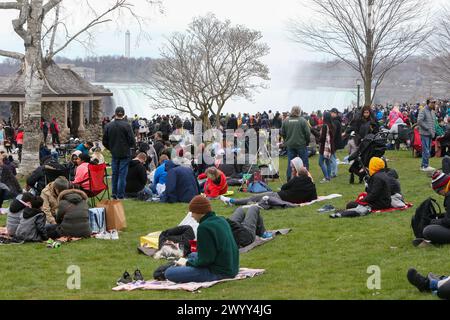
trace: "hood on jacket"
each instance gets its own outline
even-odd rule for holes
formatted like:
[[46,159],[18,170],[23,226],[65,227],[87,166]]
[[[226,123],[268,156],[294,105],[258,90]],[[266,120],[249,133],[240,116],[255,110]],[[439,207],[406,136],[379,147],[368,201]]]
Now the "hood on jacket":
[[71,189],[61,192],[58,198],[58,202],[62,201],[60,200],[65,200],[71,203],[76,205],[77,204],[88,199],[87,195],[83,191],[75,189]]
[[166,172],[168,172],[172,169],[177,167],[179,166],[172,161],[170,160],[166,162],[165,166]]
[[39,209],[35,209],[27,207],[26,207],[23,212],[23,218],[25,219],[29,219],[41,213],[44,213]]
[[9,210],[12,213],[17,213],[21,211],[27,207],[24,203],[21,202],[19,198],[15,198],[11,203]]

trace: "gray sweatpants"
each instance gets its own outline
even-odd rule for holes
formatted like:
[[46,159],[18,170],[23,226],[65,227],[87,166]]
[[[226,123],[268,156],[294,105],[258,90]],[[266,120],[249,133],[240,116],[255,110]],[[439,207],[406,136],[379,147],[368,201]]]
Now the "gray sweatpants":
[[241,207],[236,210],[230,218],[230,220],[234,221],[241,224],[254,236],[262,236],[266,230],[264,224],[263,219],[260,213],[260,209],[256,206],[252,206],[247,209],[247,212],[245,212],[245,209]]
[[249,198],[239,199],[235,199],[234,205],[240,206],[241,205],[246,205],[250,203],[257,203],[261,201],[265,196],[270,197],[272,197],[280,199],[278,193],[274,192],[269,192],[265,193],[259,194]]

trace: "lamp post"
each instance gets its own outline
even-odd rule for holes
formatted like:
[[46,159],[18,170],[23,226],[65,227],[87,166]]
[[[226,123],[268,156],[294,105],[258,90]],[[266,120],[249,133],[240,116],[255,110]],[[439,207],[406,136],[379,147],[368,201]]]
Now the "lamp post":
[[360,94],[361,84],[361,80],[359,79],[356,80],[357,88],[357,107],[359,110],[360,106]]

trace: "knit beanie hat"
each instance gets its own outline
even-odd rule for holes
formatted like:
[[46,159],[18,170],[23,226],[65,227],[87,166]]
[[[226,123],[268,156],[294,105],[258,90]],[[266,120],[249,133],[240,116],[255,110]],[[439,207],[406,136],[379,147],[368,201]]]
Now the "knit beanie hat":
[[385,168],[386,166],[385,161],[382,159],[378,157],[374,157],[370,160],[369,167],[369,175],[372,176],[376,173]]
[[433,173],[432,178],[432,189],[437,193],[446,188],[448,192],[448,188],[450,181],[450,175],[448,175],[444,173],[439,170],[437,170]]
[[189,205],[189,208],[190,212],[197,214],[206,214],[212,211],[212,208],[209,200],[204,197],[200,195],[198,195],[192,199]]
[[301,172],[300,171],[304,166],[302,159],[299,157],[297,157],[292,160],[291,161],[291,166],[293,166],[296,170],[297,172]]

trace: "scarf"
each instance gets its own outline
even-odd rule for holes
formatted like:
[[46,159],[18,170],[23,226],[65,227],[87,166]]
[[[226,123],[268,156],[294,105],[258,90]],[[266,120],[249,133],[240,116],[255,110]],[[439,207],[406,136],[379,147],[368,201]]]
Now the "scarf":
[[323,155],[325,159],[331,159],[332,154],[331,151],[331,138],[330,129],[328,125],[326,127],[327,131],[326,135],[326,139],[324,147],[324,153]]

